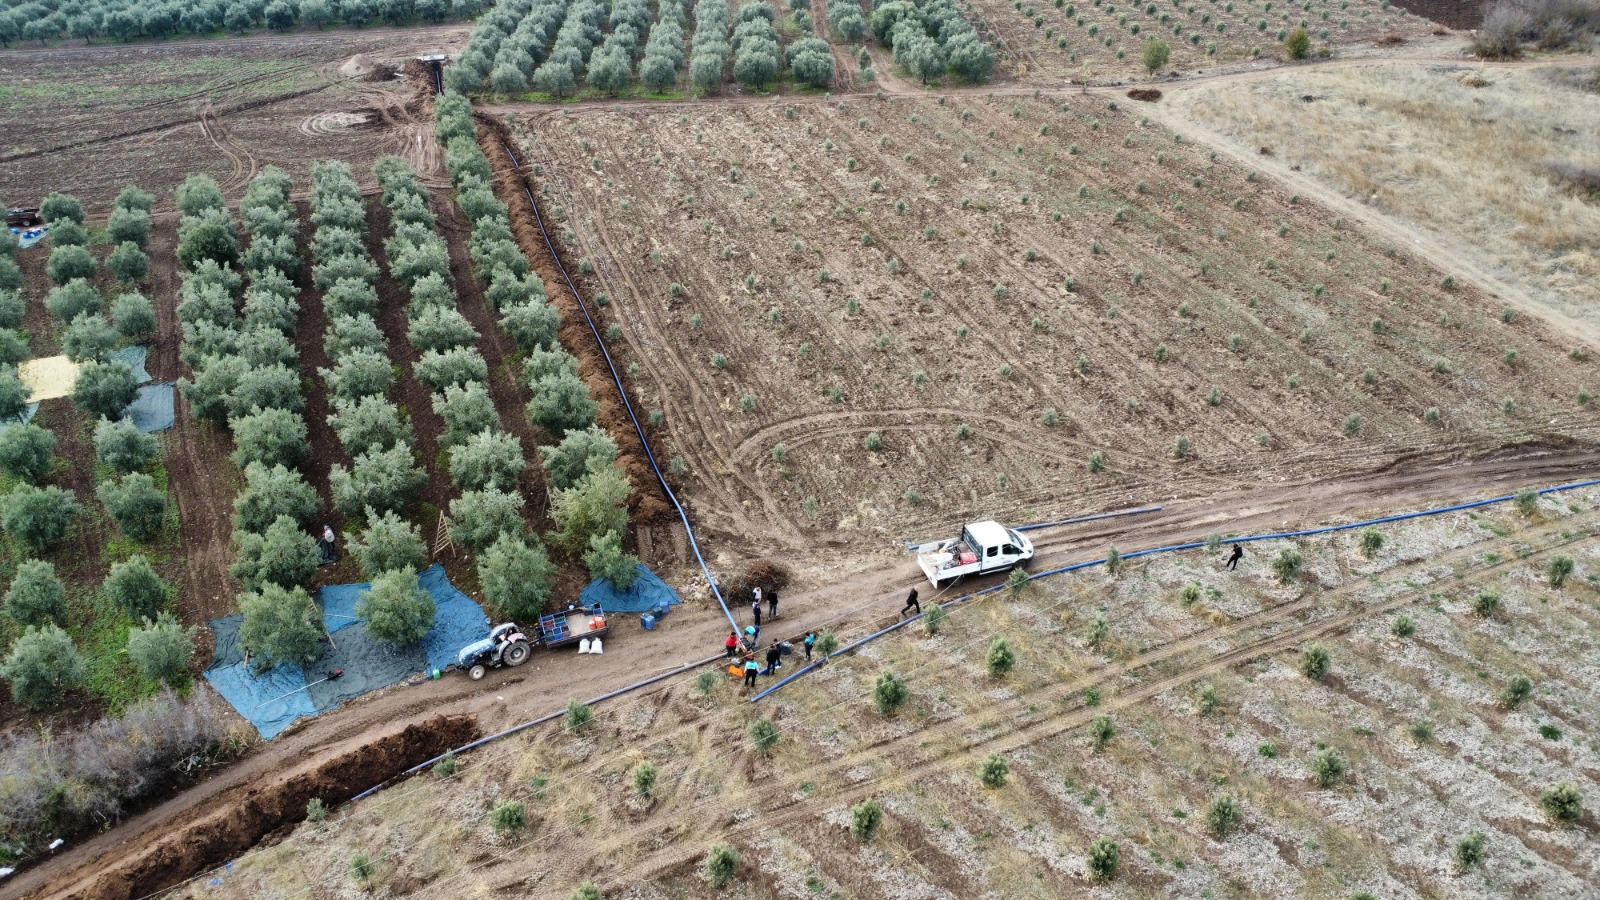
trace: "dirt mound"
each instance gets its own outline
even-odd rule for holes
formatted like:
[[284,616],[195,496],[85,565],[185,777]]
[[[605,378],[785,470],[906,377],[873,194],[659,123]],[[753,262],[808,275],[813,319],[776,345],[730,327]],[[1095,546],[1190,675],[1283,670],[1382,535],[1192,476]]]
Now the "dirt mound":
[[1136,88],[1128,91],[1127,96],[1131,99],[1138,101],[1149,102],[1154,102],[1160,100],[1162,96],[1162,92],[1158,89],[1148,88]]
[[606,361],[604,353],[551,258],[527,194],[523,191],[524,177],[513,164],[504,147],[512,140],[501,122],[479,116],[480,142],[491,163],[501,200],[507,204],[514,235],[536,271],[545,282],[550,299],[562,312],[558,335],[561,345],[578,359],[580,376],[599,405],[597,421],[619,445],[617,463],[626,472],[635,489],[629,500],[634,524],[645,524],[662,521],[672,513],[664,495]]
[[751,598],[753,589],[759,587],[765,592],[782,591],[790,583],[791,573],[786,567],[768,560],[759,560],[751,565],[743,575],[726,585],[725,595],[730,603],[736,605],[735,601],[746,601]]
[[1401,34],[1397,33],[1389,33],[1378,38],[1375,42],[1376,45],[1382,47],[1389,47],[1401,45],[1407,43],[1407,38]]
[[148,896],[232,859],[276,829],[305,819],[307,802],[316,797],[332,805],[476,737],[476,727],[469,716],[436,717],[371,742],[310,770],[291,774],[275,782],[250,791],[238,802],[230,803],[176,831],[168,833],[122,867],[101,873],[82,896],[106,900]]

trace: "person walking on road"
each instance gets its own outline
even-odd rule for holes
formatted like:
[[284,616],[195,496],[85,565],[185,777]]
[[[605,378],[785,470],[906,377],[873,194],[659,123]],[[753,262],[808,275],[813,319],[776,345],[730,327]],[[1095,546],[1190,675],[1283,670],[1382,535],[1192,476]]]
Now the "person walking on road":
[[816,632],[814,630],[807,633],[803,641],[803,645],[808,663],[812,658],[812,650],[817,638]]
[[761,674],[768,675],[775,675],[781,659],[781,646],[776,640],[769,648],[766,654],[767,667]]
[[909,610],[915,610],[915,615],[920,615],[921,611],[917,588],[913,587],[910,591],[907,597],[905,605],[900,612],[900,617],[904,618]]
[[776,591],[768,591],[766,595],[769,611],[769,619],[774,620],[778,619],[778,605],[779,599]]
[[756,685],[757,676],[760,670],[759,665],[753,657],[746,660],[744,670],[744,685],[747,687],[752,687]]
[[736,656],[739,640],[737,632],[731,631],[727,639],[726,638],[725,646],[727,657],[731,659]]
[[759,629],[762,618],[761,600],[758,598],[752,602],[752,612],[754,625]]
[[1234,542],[1232,546],[1232,550],[1226,562],[1226,568],[1231,571],[1236,569],[1237,564],[1242,558],[1244,551],[1239,543]]

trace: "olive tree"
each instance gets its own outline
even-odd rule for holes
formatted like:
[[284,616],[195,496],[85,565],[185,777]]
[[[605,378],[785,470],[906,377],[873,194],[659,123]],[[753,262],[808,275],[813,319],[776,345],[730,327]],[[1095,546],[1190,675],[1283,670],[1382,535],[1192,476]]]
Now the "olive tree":
[[356,351],[348,354],[338,361],[333,370],[321,369],[320,374],[327,382],[336,400],[354,400],[362,397],[386,395],[394,380],[394,371],[389,359],[384,354],[374,351]]
[[576,375],[564,372],[539,378],[530,385],[533,395],[527,406],[527,413],[531,422],[554,436],[562,436],[569,430],[585,428],[594,423],[598,409],[596,402],[590,397],[587,387]]
[[143,619],[141,625],[130,630],[127,646],[127,657],[142,677],[149,681],[176,682],[182,677],[193,655],[196,628],[185,629],[171,613],[161,612],[154,621],[148,618]]
[[125,475],[119,479],[103,481],[97,490],[97,495],[108,512],[128,538],[141,541],[160,531],[165,518],[167,499],[165,493],[155,485],[150,475],[136,472]]
[[230,425],[234,438],[235,450],[231,457],[235,464],[247,470],[254,463],[266,467],[285,467],[295,465],[307,457],[309,450],[307,425],[299,413],[283,409],[259,409],[252,414],[231,420]]
[[38,484],[50,470],[55,439],[53,433],[32,423],[18,425],[10,425],[0,432],[0,470],[31,484]]
[[0,497],[0,526],[7,534],[34,552],[40,552],[64,539],[82,508],[72,492],[53,485],[44,487],[22,484]]
[[610,465],[619,453],[616,443],[604,429],[596,424],[585,429],[568,431],[558,445],[538,447],[548,486],[552,491],[571,487],[593,469]]
[[409,427],[401,420],[399,410],[394,404],[380,396],[369,396],[351,400],[335,400],[335,412],[328,417],[328,421],[347,453],[354,456],[374,450],[387,450],[404,441],[409,442],[411,435]]
[[46,272],[51,281],[58,285],[65,285],[75,280],[93,278],[98,270],[99,265],[87,249],[77,245],[58,245],[53,248],[47,261]]
[[9,684],[13,698],[23,705],[38,710],[57,702],[64,694],[82,685],[86,676],[86,664],[67,633],[54,623],[41,626],[29,626],[13,644],[9,653],[0,665],[0,674]]
[[499,426],[499,417],[485,385],[480,382],[471,382],[461,386],[450,386],[432,397],[432,409],[444,420],[445,430],[440,437],[440,446],[447,449],[465,442],[474,435]]
[[289,587],[305,583],[320,563],[320,553],[315,538],[288,516],[281,516],[262,533],[237,532],[238,553],[228,573],[248,589],[257,589],[264,585]]
[[145,556],[136,554],[124,561],[113,564],[102,584],[102,591],[107,600],[116,608],[122,611],[132,620],[155,616],[167,602],[171,594],[170,588],[157,574]]
[[73,404],[93,417],[120,419],[128,406],[136,399],[138,386],[130,364],[119,360],[85,362],[80,368],[72,395]]
[[531,622],[541,614],[550,592],[555,570],[543,546],[536,537],[524,538],[514,533],[502,532],[478,558],[477,568],[484,595],[502,619]]
[[238,634],[240,645],[253,657],[257,671],[269,669],[283,663],[308,663],[318,656],[324,632],[321,615],[309,594],[301,587],[288,588],[270,584],[241,596],[240,607],[243,617]]
[[4,597],[5,612],[13,619],[24,626],[49,623],[62,624],[66,621],[65,587],[57,576],[53,563],[39,560],[24,560],[18,564],[16,574]]
[[63,322],[70,322],[84,313],[97,314],[102,310],[103,302],[101,295],[91,283],[83,278],[76,278],[50,290],[45,297],[45,306],[55,316]]
[[350,540],[347,547],[357,560],[364,575],[370,580],[385,572],[408,568],[419,570],[426,566],[427,551],[417,526],[408,522],[393,511],[383,513],[367,510],[367,526],[359,538]]
[[421,589],[415,569],[407,568],[386,572],[373,579],[370,590],[358,597],[355,614],[365,622],[369,633],[381,640],[397,645],[409,645],[418,641],[432,629],[437,606],[431,596]]
[[464,491],[480,490],[491,487],[505,491],[515,491],[518,479],[526,465],[520,443],[515,436],[504,432],[487,429],[449,450],[449,469],[452,480],[456,487]]
[[420,352],[440,352],[472,344],[478,339],[479,333],[462,314],[453,308],[441,306],[428,306],[412,313],[407,334],[412,345]]
[[234,499],[234,523],[236,528],[248,531],[263,531],[280,517],[286,516],[302,527],[322,508],[315,490],[307,483],[299,472],[280,464],[271,466],[256,463],[245,467],[246,486]]
[[53,227],[65,221],[81,226],[86,221],[86,213],[81,203],[76,197],[52,191],[41,203],[39,210],[40,218]]
[[452,540],[473,552],[481,552],[505,534],[520,536],[525,529],[521,513],[524,500],[518,493],[492,489],[465,492],[449,504],[449,534]]
[[72,361],[80,363],[101,360],[114,349],[118,341],[118,335],[110,323],[100,314],[85,313],[75,317],[62,334],[62,353]]
[[626,476],[614,466],[605,466],[589,472],[572,487],[554,491],[551,515],[560,530],[551,536],[553,541],[573,552],[581,552],[588,548],[592,537],[610,532],[623,533],[628,523],[627,500],[632,487]]
[[416,465],[409,445],[403,441],[386,450],[370,449],[354,457],[350,469],[335,464],[329,471],[329,481],[334,503],[345,515],[355,516],[370,508],[381,513],[402,509],[427,479],[426,473]]
[[127,473],[137,471],[148,465],[159,454],[159,446],[154,436],[140,431],[129,421],[102,418],[95,427],[93,441],[98,462],[118,473]]
[[107,226],[107,236],[116,244],[133,243],[137,249],[144,247],[151,231],[151,221],[149,213],[145,210],[118,206],[110,215]]
[[131,339],[139,339],[153,334],[158,323],[150,300],[138,292],[122,293],[112,301],[110,311],[112,322],[117,333],[123,337]]
[[607,581],[615,590],[625,593],[631,589],[638,577],[639,558],[624,552],[618,532],[611,531],[604,534],[593,535],[583,556],[584,563],[593,579]]

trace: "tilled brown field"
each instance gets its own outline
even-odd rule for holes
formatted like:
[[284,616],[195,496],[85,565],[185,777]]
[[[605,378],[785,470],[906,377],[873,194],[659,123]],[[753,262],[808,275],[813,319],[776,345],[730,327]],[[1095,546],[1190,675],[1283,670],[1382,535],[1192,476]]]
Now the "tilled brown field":
[[586,283],[621,327],[613,353],[632,366],[643,407],[662,411],[664,458],[679,455],[694,485],[697,525],[770,551],[808,548],[820,536],[863,547],[936,533],[936,525],[983,514],[1019,520],[1251,483],[1384,468],[1418,451],[1465,454],[1526,441],[1560,444],[1593,434],[1577,395],[1594,371],[1561,336],[1523,316],[1503,324],[1499,305],[1404,251],[1371,239],[1312,204],[1144,120],[1137,107],[1069,93],[1059,98],[783,101],[719,108],[586,107],[573,113],[516,112],[511,118],[567,254],[595,271]]

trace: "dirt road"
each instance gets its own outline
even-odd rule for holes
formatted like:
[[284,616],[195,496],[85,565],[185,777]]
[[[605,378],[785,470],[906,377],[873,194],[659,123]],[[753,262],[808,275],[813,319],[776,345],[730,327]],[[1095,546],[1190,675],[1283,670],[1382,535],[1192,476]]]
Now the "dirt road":
[[[663,621],[663,626],[647,633],[631,623],[622,627],[604,657],[539,656],[526,668],[475,684],[462,677],[395,687],[365,697],[335,715],[315,718],[281,736],[272,746],[178,797],[15,877],[2,891],[6,897],[118,896],[89,890],[103,876],[134,865],[173,842],[183,842],[203,811],[237,809],[368,744],[394,737],[419,718],[468,715],[483,735],[558,709],[573,695],[594,696],[708,654],[720,647],[720,611],[703,601]],[[1124,551],[1216,534],[1246,533],[1348,521],[1368,515],[1416,509],[1582,479],[1600,471],[1600,451],[1527,448],[1470,460],[1420,455],[1381,472],[1337,480],[1284,483],[1190,497],[1164,497],[1155,485],[1129,500],[1164,503],[1161,513],[1040,532],[1036,569],[1099,556],[1111,540]],[[826,626],[847,639],[893,620],[906,590],[922,580],[909,556],[884,551],[869,567],[823,588],[787,594],[780,636]],[[170,871],[173,883],[202,870],[198,859],[193,871]],[[207,866],[224,863],[232,855],[204,861]],[[284,821],[299,817],[297,811],[286,810]],[[975,582],[962,585],[963,591],[984,585]]]

